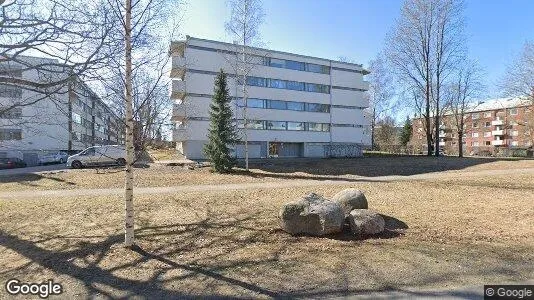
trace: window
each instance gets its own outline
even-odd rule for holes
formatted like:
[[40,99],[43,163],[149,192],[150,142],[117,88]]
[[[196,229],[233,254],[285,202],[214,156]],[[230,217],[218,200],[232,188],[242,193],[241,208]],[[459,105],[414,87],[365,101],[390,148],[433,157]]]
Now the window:
[[301,131],[305,130],[304,123],[302,122],[287,122],[287,129],[290,130],[294,130]]
[[477,147],[479,146],[479,142],[472,142],[472,146]]
[[517,115],[518,113],[518,112],[517,108],[513,108],[511,109],[510,110],[510,115]]
[[273,67],[284,68],[285,68],[285,61],[281,59],[270,58],[269,65]]
[[329,127],[330,125],[329,124],[321,123],[308,123],[308,130],[311,131],[329,131],[330,127]]
[[478,128],[478,122],[473,122],[472,127],[474,128]]
[[465,132],[463,135],[463,138],[466,138],[467,136],[467,134]]
[[304,91],[305,87],[305,85],[303,82],[291,81],[287,81],[286,84],[286,88],[292,90]]
[[309,92],[325,93],[329,93],[330,92],[329,87],[330,86],[319,84],[306,83],[306,90]]
[[306,66],[307,71],[311,72],[327,74],[330,74],[330,68],[331,67],[314,64],[307,63]]
[[248,129],[261,130],[265,129],[264,125],[264,121],[254,120],[252,121],[248,121],[247,126]]
[[264,100],[262,99],[250,98],[248,99],[247,100],[247,107],[254,108],[264,108]]
[[266,82],[265,78],[255,77],[247,77],[247,85],[254,86],[259,86],[264,87],[266,86],[265,82]]
[[301,62],[294,61],[288,60],[286,60],[285,62],[285,66],[288,70],[289,69],[304,71],[305,69],[305,63]]
[[277,88],[284,89],[286,88],[286,81],[277,79],[269,79],[269,87],[273,88]]
[[73,141],[79,141],[79,137],[78,133],[74,132],[71,132],[71,137]]
[[72,113],[72,121],[77,124],[82,124],[82,119],[80,115],[76,113]]
[[515,121],[511,120],[510,122],[509,120],[509,125],[511,126],[515,126],[519,124]]
[[22,107],[14,107],[9,109],[0,107],[0,119],[21,119],[22,117]]
[[511,136],[518,136],[518,131],[517,130],[513,130],[511,133]]
[[487,131],[489,132],[484,132],[484,137],[491,137],[491,132]]
[[7,85],[0,85],[0,97],[13,98],[22,98],[22,88],[18,87],[11,86]]
[[330,109],[329,105],[325,104],[311,103],[307,103],[307,109],[305,110],[312,112],[328,112],[330,111],[329,107]]
[[474,132],[473,134],[472,132],[472,137],[474,138],[478,138],[479,136],[478,132]]
[[287,109],[289,110],[300,111],[304,111],[305,109],[305,104],[301,102],[287,102]]
[[22,70],[20,69],[8,69],[4,67],[2,68],[0,68],[0,76],[17,77],[22,77]]
[[471,117],[473,118],[471,119],[478,119],[479,117],[479,113],[472,113]]
[[484,118],[491,118],[492,116],[492,112],[484,112]]
[[491,144],[491,141],[485,141],[485,145],[488,146],[492,145]]
[[491,122],[485,122],[484,127],[489,128],[487,127],[491,127]]
[[10,129],[0,128],[0,140],[21,140],[22,138],[22,130],[20,129]]
[[272,130],[286,130],[286,122],[282,121],[267,121],[267,129]]
[[285,101],[275,100],[268,100],[268,106],[267,108],[271,109],[275,109],[286,110],[286,103]]

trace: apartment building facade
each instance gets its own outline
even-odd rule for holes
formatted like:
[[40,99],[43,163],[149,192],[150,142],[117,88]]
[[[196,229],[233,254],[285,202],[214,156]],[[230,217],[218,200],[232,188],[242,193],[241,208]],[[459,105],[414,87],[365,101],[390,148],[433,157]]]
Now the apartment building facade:
[[[369,87],[363,76],[368,73],[361,65],[257,48],[251,48],[252,67],[246,81],[248,94],[246,106],[249,153],[250,158],[288,157],[358,156],[362,154],[362,149],[370,145],[369,120],[364,111],[369,105],[363,94]],[[215,77],[221,68],[229,75],[228,85],[233,98],[232,107],[240,136],[244,133],[244,104],[241,85],[242,77],[236,75],[234,64],[238,49],[234,44],[188,37],[184,40],[171,43],[172,66],[171,76],[173,80],[171,96],[175,101],[172,118],[175,123],[173,138],[177,145],[177,149],[190,159],[204,159],[203,147],[206,142],[209,125],[209,106],[212,100]],[[244,145],[240,144],[235,147],[235,157],[244,157]]]
[[[102,100],[85,84],[78,79],[73,79],[70,83],[49,94],[22,88],[15,85],[0,85],[0,152],[11,151],[20,151],[26,153],[37,153],[41,151],[78,151],[93,145],[110,144],[121,144],[123,140],[123,129],[122,122]],[[11,63],[4,63],[0,68],[0,76],[5,76],[39,82],[39,78],[43,78],[43,71],[21,66]],[[46,63],[57,64],[56,60],[32,57],[25,57],[25,62],[40,64]]]
[[[463,150],[465,155],[494,155],[506,149],[528,149],[534,145],[534,106],[532,100],[523,98],[500,98],[479,103],[468,109],[464,116]],[[458,154],[458,134],[456,118],[451,114],[445,114],[440,125],[439,138],[439,147],[447,154]],[[415,118],[412,123],[413,131],[411,144],[419,148],[421,152],[426,152],[426,138],[423,118]]]

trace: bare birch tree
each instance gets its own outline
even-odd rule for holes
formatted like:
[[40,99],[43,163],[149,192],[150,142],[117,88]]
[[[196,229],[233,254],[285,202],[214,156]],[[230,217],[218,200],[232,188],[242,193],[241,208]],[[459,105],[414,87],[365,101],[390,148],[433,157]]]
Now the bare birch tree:
[[371,121],[371,146],[375,148],[375,128],[378,121],[383,118],[385,113],[391,110],[395,107],[395,103],[391,102],[395,94],[393,78],[385,63],[382,52],[376,58],[370,61],[369,66],[370,74],[366,76],[370,84],[369,90],[369,94]]
[[[445,83],[448,76],[454,68],[455,63],[461,59],[463,54],[462,44],[463,38],[462,32],[463,28],[463,5],[462,1],[446,0],[406,0],[401,10],[401,15],[388,39],[386,50],[387,57],[394,68],[399,81],[418,96],[423,95],[424,99],[422,114],[425,120],[425,129],[427,140],[427,155],[431,155],[432,145],[436,145],[434,154],[439,155],[439,147],[437,147],[439,132],[439,117],[443,110],[441,103],[441,90]],[[431,118],[434,118],[434,133],[431,132]]]
[[241,86],[242,100],[243,107],[242,111],[245,154],[245,167],[248,172],[249,169],[248,132],[248,127],[247,104],[248,95],[247,78],[255,65],[255,61],[259,59],[257,54],[251,46],[259,46],[261,42],[260,33],[260,27],[264,20],[264,14],[261,0],[230,0],[231,15],[229,21],[225,24],[227,32],[233,37],[236,47],[236,51],[235,61],[233,65],[236,75]]
[[474,105],[474,101],[477,96],[479,96],[483,88],[483,85],[481,79],[481,70],[475,61],[468,61],[459,65],[452,77],[450,83],[444,87],[444,98],[450,105],[450,112],[452,116],[456,132],[458,135],[458,156],[463,158],[463,135],[465,132],[465,120],[467,111]]
[[506,73],[500,85],[507,95],[515,97],[520,96],[526,97],[532,101],[534,106],[534,42],[525,42],[522,52],[519,57],[508,66]]

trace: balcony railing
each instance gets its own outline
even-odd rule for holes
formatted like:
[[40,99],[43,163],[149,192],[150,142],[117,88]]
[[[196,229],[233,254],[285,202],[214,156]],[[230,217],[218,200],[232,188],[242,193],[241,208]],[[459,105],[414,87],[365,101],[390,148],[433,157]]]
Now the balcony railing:
[[439,135],[440,138],[445,138],[447,136],[445,132],[440,132]]
[[187,131],[185,126],[178,126],[174,129],[173,134],[173,141],[184,141],[188,139],[188,136]]
[[500,119],[495,119],[497,120],[494,120],[491,122],[492,126],[500,126],[504,125],[504,120]]
[[173,80],[172,82],[171,99],[179,99],[183,100],[185,97],[186,96],[185,81],[177,80]]
[[185,50],[186,46],[186,42],[184,41],[175,41],[177,42],[172,42],[170,46],[169,53],[172,56],[178,56],[183,57],[184,55]]
[[504,130],[493,130],[492,133],[493,136],[503,136],[504,134]]
[[182,80],[184,80],[185,75],[186,71],[185,62],[185,58],[183,57],[177,56],[173,56],[172,59],[172,66],[170,76],[172,78],[176,78]]
[[444,142],[439,142],[439,146],[445,146],[446,144],[446,142],[442,141]]
[[175,104],[173,107],[172,115],[171,120],[174,121],[182,121],[186,119],[186,112],[184,104]]
[[494,146],[504,146],[505,144],[505,140],[494,140],[490,142],[492,143],[491,144]]

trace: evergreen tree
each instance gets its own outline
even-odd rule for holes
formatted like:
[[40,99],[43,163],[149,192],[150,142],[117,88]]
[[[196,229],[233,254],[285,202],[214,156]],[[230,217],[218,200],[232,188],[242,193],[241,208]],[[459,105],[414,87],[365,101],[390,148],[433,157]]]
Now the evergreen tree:
[[402,145],[405,146],[407,145],[410,140],[412,136],[412,127],[411,120],[407,116],[405,123],[401,132],[400,140]]
[[204,147],[204,152],[211,163],[213,170],[219,173],[225,173],[230,171],[236,163],[231,156],[229,146],[238,142],[235,127],[232,121],[232,113],[230,105],[231,100],[228,89],[227,82],[227,76],[222,69],[221,69],[215,80],[214,94],[210,108],[210,126],[208,136],[208,142]]

